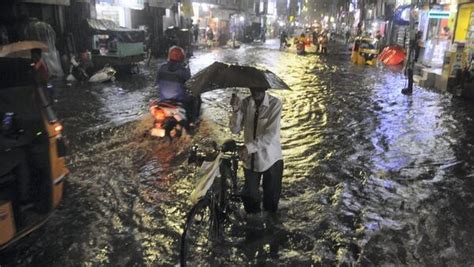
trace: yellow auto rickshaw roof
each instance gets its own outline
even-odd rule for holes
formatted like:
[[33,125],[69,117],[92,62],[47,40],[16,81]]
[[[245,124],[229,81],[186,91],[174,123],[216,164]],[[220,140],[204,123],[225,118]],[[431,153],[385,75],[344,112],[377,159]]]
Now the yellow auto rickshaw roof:
[[357,37],[354,39],[359,40],[365,42],[367,42],[372,43],[376,41],[375,38],[373,38],[368,36],[364,36],[362,37]]

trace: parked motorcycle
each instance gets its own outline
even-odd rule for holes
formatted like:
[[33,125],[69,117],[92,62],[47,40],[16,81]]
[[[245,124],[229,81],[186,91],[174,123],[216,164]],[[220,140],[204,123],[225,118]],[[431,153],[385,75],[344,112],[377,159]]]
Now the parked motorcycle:
[[89,82],[98,82],[115,81],[115,78],[116,70],[109,66],[105,66],[105,67],[97,72],[91,77],[90,76]]

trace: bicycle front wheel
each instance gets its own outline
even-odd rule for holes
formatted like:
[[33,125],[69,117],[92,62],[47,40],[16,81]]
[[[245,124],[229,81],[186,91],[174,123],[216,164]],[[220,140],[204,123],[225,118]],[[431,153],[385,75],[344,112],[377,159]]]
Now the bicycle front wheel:
[[214,241],[216,241],[218,237],[218,224],[217,217],[212,206],[212,201],[207,198],[201,200],[192,208],[187,217],[185,227],[181,238],[180,249],[180,262],[181,266],[197,266],[206,265],[212,257],[213,245]]

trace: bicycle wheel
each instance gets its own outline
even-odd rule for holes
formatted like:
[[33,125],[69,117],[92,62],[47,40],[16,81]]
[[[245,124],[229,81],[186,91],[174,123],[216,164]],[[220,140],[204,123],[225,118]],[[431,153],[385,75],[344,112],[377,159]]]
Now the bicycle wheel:
[[238,199],[237,194],[238,196],[237,173],[238,163],[236,159],[232,159],[224,161],[223,159],[220,169],[221,179],[219,179],[219,207],[220,210],[226,213],[233,210],[236,210],[236,204],[238,204],[234,202]]
[[205,265],[212,258],[213,244],[218,239],[218,222],[217,217],[215,214],[215,204],[208,197],[201,200],[192,208],[187,217],[185,227],[181,238],[180,251],[180,262],[181,266],[196,266]]

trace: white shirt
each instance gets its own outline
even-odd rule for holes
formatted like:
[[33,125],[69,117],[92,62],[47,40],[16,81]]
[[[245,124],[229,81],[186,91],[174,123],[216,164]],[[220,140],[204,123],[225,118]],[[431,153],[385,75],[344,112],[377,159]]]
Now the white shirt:
[[243,161],[246,169],[251,169],[251,154],[255,152],[254,161],[254,172],[263,172],[267,170],[277,161],[282,159],[282,153],[280,139],[280,124],[282,105],[281,101],[277,98],[265,93],[265,96],[259,108],[259,115],[257,125],[256,137],[254,140],[254,121],[256,109],[256,104],[251,96],[247,97],[241,101],[241,105],[237,112],[233,112],[231,116],[229,125],[232,133],[237,134],[244,128],[244,143],[249,153],[249,157]]

